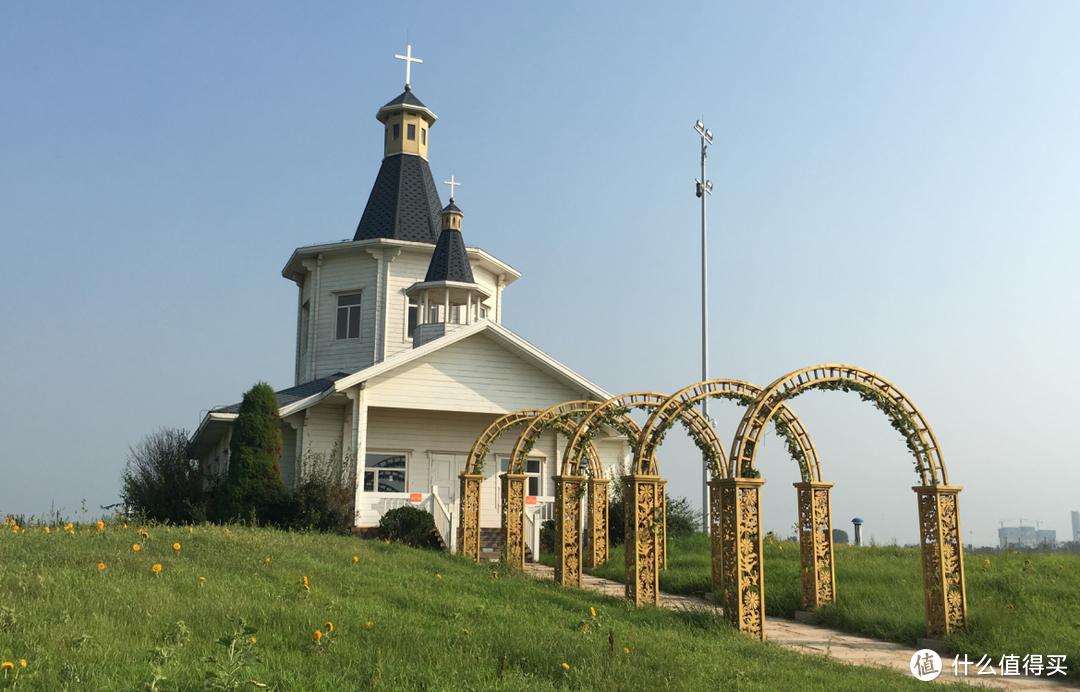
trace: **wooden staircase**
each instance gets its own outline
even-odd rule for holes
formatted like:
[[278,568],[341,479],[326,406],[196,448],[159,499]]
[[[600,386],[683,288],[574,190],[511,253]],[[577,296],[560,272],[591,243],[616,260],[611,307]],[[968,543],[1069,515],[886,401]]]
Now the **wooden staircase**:
[[[499,561],[502,545],[501,529],[495,528],[481,528],[480,533],[480,562],[494,562]],[[525,562],[530,563],[535,562],[533,554],[528,545],[525,546]]]

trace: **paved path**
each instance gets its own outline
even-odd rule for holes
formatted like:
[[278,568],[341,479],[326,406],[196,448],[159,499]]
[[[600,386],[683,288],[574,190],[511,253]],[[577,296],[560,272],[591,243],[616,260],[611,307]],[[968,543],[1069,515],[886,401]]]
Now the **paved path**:
[[[916,649],[906,646],[776,617],[766,617],[766,639],[789,649],[808,654],[829,657],[851,664],[891,668],[910,676],[909,663]],[[968,677],[952,675],[952,659],[943,657],[945,672],[937,678],[936,682],[949,682],[960,681],[996,690],[1021,691],[1029,690],[1046,692],[1070,690],[1075,691],[1077,687],[1054,679],[1021,677],[975,676],[978,668],[971,666]],[[661,606],[674,610],[706,610],[722,616],[722,608],[700,597],[668,594],[661,592]],[[624,598],[624,584],[617,582],[583,574],[581,587],[617,598]],[[537,578],[554,579],[554,569],[538,563],[526,563],[526,572]],[[1070,671],[1078,662],[1066,661]],[[999,668],[995,660],[994,669]]]

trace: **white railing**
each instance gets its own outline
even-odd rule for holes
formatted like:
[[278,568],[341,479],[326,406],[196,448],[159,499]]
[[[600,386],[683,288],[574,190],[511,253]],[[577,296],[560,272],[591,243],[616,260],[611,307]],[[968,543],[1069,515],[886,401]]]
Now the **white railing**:
[[524,538],[526,547],[532,551],[534,561],[539,561],[539,542],[534,538],[535,528],[539,525],[534,519],[535,513],[526,510],[523,515],[524,525]]
[[433,487],[429,500],[421,505],[433,515],[435,521],[435,525],[441,536],[447,549],[453,552],[453,524],[451,512],[447,508],[437,493],[437,487]]

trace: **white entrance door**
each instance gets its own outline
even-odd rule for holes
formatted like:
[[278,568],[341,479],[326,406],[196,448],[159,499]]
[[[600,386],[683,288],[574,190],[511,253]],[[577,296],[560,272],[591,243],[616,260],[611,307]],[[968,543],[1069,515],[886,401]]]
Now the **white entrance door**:
[[455,502],[458,485],[458,474],[464,470],[468,455],[454,454],[432,453],[431,458],[431,469],[430,473],[431,483],[442,501],[449,507]]

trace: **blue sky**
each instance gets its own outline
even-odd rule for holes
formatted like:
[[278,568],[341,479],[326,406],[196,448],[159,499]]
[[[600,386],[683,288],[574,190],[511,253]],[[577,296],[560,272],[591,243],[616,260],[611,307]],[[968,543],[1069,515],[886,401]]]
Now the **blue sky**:
[[[440,118],[431,133],[431,165],[437,181],[457,176],[467,244],[483,247],[524,273],[506,295],[504,325],[612,392],[680,389],[700,375],[698,150],[693,124],[701,116],[716,135],[710,158],[710,374],[765,384],[796,368],[827,362],[851,363],[878,372],[906,391],[932,423],[961,496],[965,542],[995,543],[998,520],[1028,518],[1069,537],[1069,510],[1080,510],[1080,459],[1069,435],[1077,420],[1080,186],[1080,7],[1070,3],[542,3],[335,3],[150,4],[0,4],[0,232],[13,289],[3,311],[0,511],[28,513],[115,503],[127,447],[161,426],[194,428],[205,409],[233,402],[258,379],[280,388],[292,384],[296,287],[279,273],[295,246],[352,237],[380,163],[382,134],[374,112],[402,90],[405,42],[425,61],[412,72],[415,92]],[[813,435],[834,490],[835,526],[858,514],[877,540],[916,541],[915,477],[903,445],[881,415],[850,395],[813,393],[793,405]],[[765,528],[788,534],[795,519],[794,469],[776,442],[767,442],[760,464],[766,484]],[[698,460],[691,444],[671,438],[659,458],[674,494],[700,498]],[[740,410],[715,404],[721,438],[731,439]]]

